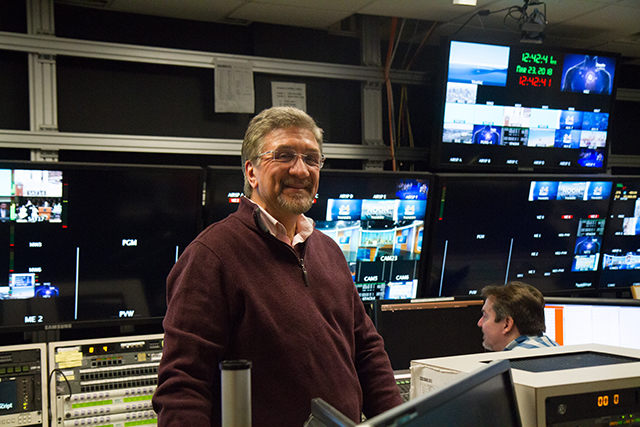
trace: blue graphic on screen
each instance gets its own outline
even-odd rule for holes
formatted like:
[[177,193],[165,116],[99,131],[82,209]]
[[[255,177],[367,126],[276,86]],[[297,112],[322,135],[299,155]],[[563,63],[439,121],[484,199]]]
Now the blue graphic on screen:
[[488,45],[475,43],[457,42],[451,42],[448,77],[448,81],[452,82],[467,83],[494,86],[506,86],[510,48],[505,46]]
[[555,131],[555,140],[554,147],[561,148],[572,148],[576,149],[580,148],[580,144],[581,130],[561,129]]
[[396,243],[399,244],[407,244],[408,230],[403,230],[402,234],[398,235],[396,239]]
[[584,200],[587,189],[587,182],[560,182],[558,187],[558,191],[557,200]]
[[361,215],[361,210],[362,200],[346,199],[329,199],[327,202],[327,214],[326,219],[327,221],[348,220],[359,220]]
[[56,287],[49,284],[44,284],[44,285],[36,287],[35,294],[36,297],[47,298],[55,297],[59,296],[59,289]]
[[608,129],[609,113],[591,112],[584,112],[583,115],[582,129],[591,130],[605,131]]
[[599,237],[595,236],[586,236],[584,237],[579,237],[576,241],[575,255],[594,255],[599,253],[601,244]]
[[428,192],[429,187],[427,182],[423,180],[401,180],[398,184],[396,194],[397,198],[403,200],[427,200]]
[[500,145],[500,139],[501,127],[495,126],[489,126],[475,125],[474,127],[472,140],[474,144],[487,145]]
[[574,54],[566,54],[563,68],[562,91],[601,94],[611,95],[615,68],[615,59],[608,57]]
[[603,150],[595,149],[581,149],[579,157],[578,162],[581,166],[586,167],[594,167],[599,168],[603,166],[604,156]]
[[563,110],[560,114],[560,118],[559,129],[582,129],[583,119],[583,112],[579,111],[571,111]]
[[533,181],[531,184],[529,199],[529,201],[550,200],[555,200],[557,196],[558,188],[559,183],[552,181]]
[[587,200],[604,200],[609,198],[611,193],[612,187],[612,182],[590,182],[588,187],[587,194]]
[[398,220],[409,220],[424,219],[426,211],[426,207],[427,203],[426,200],[403,200],[399,202],[398,213]]
[[572,271],[576,272],[583,271],[596,271],[598,263],[601,244],[601,238],[596,236],[583,236],[585,237],[580,237],[576,240],[575,253],[572,265]]

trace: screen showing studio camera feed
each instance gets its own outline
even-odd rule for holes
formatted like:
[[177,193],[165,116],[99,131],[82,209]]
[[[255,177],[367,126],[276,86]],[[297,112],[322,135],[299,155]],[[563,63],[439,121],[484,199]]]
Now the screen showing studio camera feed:
[[[349,266],[353,280],[363,300],[415,298],[419,292],[419,267],[425,229],[425,221],[431,176],[427,173],[397,172],[376,172],[323,170],[320,175],[319,189],[312,207],[305,215],[314,220],[316,229],[330,236],[342,250]],[[242,196],[243,177],[241,168],[219,167],[208,167],[205,214],[207,224],[220,220],[236,210]]]
[[308,215],[316,221],[316,228],[334,239],[342,250],[349,265],[354,282],[363,300],[416,298],[418,293],[420,260],[425,232],[425,224],[429,187],[428,176],[394,175],[363,175],[351,174],[322,176],[319,191],[314,205]]
[[0,171],[0,291],[0,328],[42,327],[60,324],[72,327],[82,322],[138,320],[163,316],[165,311],[165,280],[178,255],[195,236],[200,226],[203,169],[199,168],[158,167],[146,166],[85,165],[65,163],[44,165],[40,163],[31,165],[0,164]]
[[443,107],[442,137],[438,155],[434,159],[442,169],[467,169],[491,171],[545,171],[590,173],[604,171],[611,109],[614,96],[614,80],[616,68],[616,57],[612,54],[583,53],[531,45],[508,46],[457,41],[450,41],[445,96]]
[[640,200],[637,195],[640,190],[640,177],[617,177],[613,185],[611,207],[605,231],[600,287],[604,289],[619,288],[626,288],[633,286],[640,285]]
[[546,294],[571,294],[597,289],[605,225],[612,188],[612,180],[600,177],[591,178],[549,175],[545,177],[535,176],[468,175],[442,174],[439,186],[439,210],[434,220],[433,243],[431,249],[430,284],[429,293],[434,296],[479,295],[483,286],[499,284],[514,280],[531,284]]

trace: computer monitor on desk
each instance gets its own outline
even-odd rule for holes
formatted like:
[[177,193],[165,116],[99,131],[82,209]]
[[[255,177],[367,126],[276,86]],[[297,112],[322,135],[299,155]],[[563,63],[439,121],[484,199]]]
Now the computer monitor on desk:
[[640,301],[631,299],[576,298],[546,297],[545,302],[545,312],[546,334],[561,345],[599,344],[636,349],[640,350]]
[[[459,380],[430,393],[421,396],[389,410],[358,425],[362,427],[392,427],[445,426],[504,427],[522,427],[509,360],[499,360],[481,367]],[[313,416],[328,422],[324,424],[311,424],[323,427],[350,427],[355,425],[351,422],[340,420],[334,408],[325,403],[312,405],[314,411]]]

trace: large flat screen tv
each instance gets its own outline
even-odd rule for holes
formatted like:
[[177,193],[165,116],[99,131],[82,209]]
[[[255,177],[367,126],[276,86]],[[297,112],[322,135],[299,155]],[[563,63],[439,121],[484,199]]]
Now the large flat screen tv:
[[612,290],[640,285],[640,200],[638,196],[640,189],[640,176],[616,176],[613,184],[610,209],[604,234],[602,264],[600,283],[600,288],[604,290]]
[[608,176],[504,174],[439,174],[435,197],[436,202],[429,259],[429,296],[479,295],[483,286],[515,280],[530,283],[546,295],[575,295],[598,292],[599,268],[602,255],[603,239],[613,182]]
[[[363,300],[416,298],[420,291],[421,257],[427,222],[427,207],[432,175],[425,172],[371,172],[348,170],[321,170],[320,183],[314,206],[305,214],[313,219],[318,230],[332,237],[342,250],[351,269],[353,280]],[[207,224],[220,220],[236,210],[239,199],[243,194],[243,177],[241,168],[209,166],[207,173],[205,215]]]
[[442,78],[441,107],[435,139],[437,148],[430,158],[435,170],[446,171],[593,173],[605,172],[609,143],[609,126],[616,86],[615,85],[618,54],[554,48],[541,45],[521,44],[513,46],[453,40],[448,40],[443,46],[445,70]]
[[0,162],[0,332],[14,330],[51,330],[84,327],[101,327],[161,321],[166,311],[166,277],[179,255],[200,230],[202,223],[202,192],[204,169],[196,167],[64,163]]

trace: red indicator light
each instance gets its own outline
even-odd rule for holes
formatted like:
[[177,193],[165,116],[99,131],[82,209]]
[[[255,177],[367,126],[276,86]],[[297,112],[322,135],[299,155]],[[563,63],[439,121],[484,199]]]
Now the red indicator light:
[[562,219],[569,220],[567,219],[572,219],[573,217],[573,215],[564,215],[563,214]]
[[599,218],[599,214],[592,214],[587,217],[591,219],[595,219]]
[[229,203],[233,204],[237,204],[240,203],[240,198],[229,198]]

